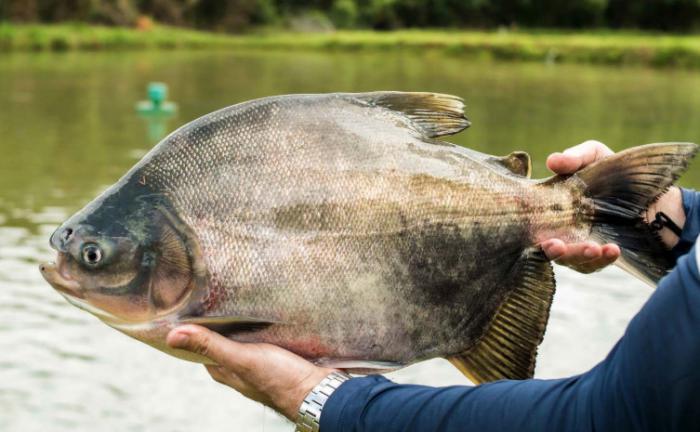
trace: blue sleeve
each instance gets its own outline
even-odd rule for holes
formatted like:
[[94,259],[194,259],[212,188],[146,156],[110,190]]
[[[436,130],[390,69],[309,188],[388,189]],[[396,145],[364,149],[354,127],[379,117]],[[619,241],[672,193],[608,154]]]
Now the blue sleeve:
[[694,247],[690,253],[680,258],[674,271],[662,280],[657,289],[629,325],[625,333],[604,361],[584,374],[562,379],[548,380],[500,381],[473,387],[458,386],[441,388],[412,385],[399,385],[378,376],[351,379],[342,385],[328,400],[321,416],[321,432],[380,431],[386,432],[477,431],[619,431],[698,430],[700,418],[700,288],[696,252]]
[[677,258],[687,253],[692,247],[696,239],[700,233],[700,193],[687,189],[681,189],[682,193],[682,200],[684,209],[686,216],[686,221],[683,228],[679,242],[672,251]]

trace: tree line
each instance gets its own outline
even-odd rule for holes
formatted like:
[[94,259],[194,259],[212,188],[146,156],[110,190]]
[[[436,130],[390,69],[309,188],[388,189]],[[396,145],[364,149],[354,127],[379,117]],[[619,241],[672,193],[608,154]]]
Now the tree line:
[[304,0],[29,0],[0,0],[0,21],[48,23],[70,21],[125,26],[135,25],[139,17],[146,16],[164,24],[230,32],[243,31],[256,26],[285,26],[301,22],[313,26],[341,28],[369,28],[381,30],[422,27],[458,27],[481,28],[514,27],[549,28],[624,28],[684,32],[700,29],[700,0]]

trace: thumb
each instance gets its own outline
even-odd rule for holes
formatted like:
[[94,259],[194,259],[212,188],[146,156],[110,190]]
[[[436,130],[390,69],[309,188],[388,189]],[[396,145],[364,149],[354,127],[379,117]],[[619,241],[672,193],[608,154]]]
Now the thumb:
[[550,170],[558,174],[571,174],[598,160],[608,156],[614,153],[611,149],[601,142],[593,140],[589,140],[567,149],[562,153],[553,153],[547,159],[547,165]]
[[565,150],[562,154],[576,161],[579,166],[578,168],[582,168],[587,166],[598,160],[606,157],[614,153],[611,149],[600,141],[592,140],[588,140],[580,144]]
[[170,331],[166,339],[166,343],[171,347],[188,351],[207,357],[215,363],[222,366],[233,366],[241,360],[245,360],[247,351],[244,345],[226,338],[219,334],[201,326],[191,325],[185,325],[176,328]]

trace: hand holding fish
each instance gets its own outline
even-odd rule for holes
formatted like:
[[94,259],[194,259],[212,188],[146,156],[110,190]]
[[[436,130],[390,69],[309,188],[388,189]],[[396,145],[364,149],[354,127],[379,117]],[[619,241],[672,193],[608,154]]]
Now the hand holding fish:
[[208,358],[214,363],[205,366],[208,372],[214,380],[232,388],[249,398],[272,408],[292,421],[296,419],[299,407],[307,394],[333,370],[316,366],[304,359],[288,351],[274,345],[261,343],[238,343],[200,326],[188,325],[179,327],[168,334],[167,341],[169,346],[190,351]]
[[[550,239],[542,244],[542,248],[549,259],[583,273],[589,273],[597,271],[613,263],[620,255],[620,247],[614,244],[600,245],[592,241],[587,241],[579,243],[566,243],[559,239]],[[615,153],[603,143],[593,140],[589,140],[570,148],[561,153],[552,153],[547,160],[547,167],[556,174],[571,174],[596,161]]]
[[[592,241],[587,241],[579,243],[566,243],[556,238],[542,242],[542,248],[549,259],[583,273],[591,273],[599,270],[611,264],[619,257],[621,252],[619,246],[615,244],[608,244],[600,245]],[[550,155],[547,160],[547,167],[556,174],[571,174],[591,164],[614,154],[612,150],[604,144],[595,140],[588,140],[561,153],[557,152]],[[662,211],[681,227],[685,221],[685,214],[682,206],[680,189],[672,186],[657,202],[651,205],[647,213],[647,221],[652,219],[657,212]],[[673,247],[679,239],[670,229],[664,229],[660,232],[663,242],[669,247]]]
[[[271,407],[292,421],[296,418],[298,408],[304,398],[332,369],[319,367],[288,351],[270,344],[238,343],[200,326],[187,325],[172,330],[166,339],[169,347],[187,350],[211,359],[217,365],[207,365],[206,369],[213,379],[236,390],[245,396]],[[619,246],[611,243],[602,245],[589,241],[568,244],[559,239],[550,239],[542,244],[545,253],[550,259],[584,273],[591,273],[612,264],[621,255]],[[600,141],[589,140],[559,153],[553,153],[547,160],[547,167],[557,174],[571,174],[615,153]],[[680,192],[677,187],[673,187],[648,209],[647,220],[651,220],[656,212],[662,211],[668,214],[682,226],[685,221]],[[664,229],[661,233],[663,242],[669,247],[674,246],[678,239],[670,230]]]

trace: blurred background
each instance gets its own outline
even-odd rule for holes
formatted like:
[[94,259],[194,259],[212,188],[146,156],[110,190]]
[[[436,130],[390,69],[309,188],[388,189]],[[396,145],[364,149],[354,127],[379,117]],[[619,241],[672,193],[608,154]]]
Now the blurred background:
[[[130,339],[66,303],[40,276],[37,264],[54,257],[47,240],[56,227],[121,176],[163,136],[183,124],[216,109],[254,98],[287,93],[393,90],[445,92],[464,97],[472,127],[450,141],[497,156],[524,149],[533,156],[534,177],[546,177],[545,156],[588,139],[598,139],[617,149],[658,141],[700,141],[700,38],[695,32],[700,21],[700,1],[680,0],[623,1],[619,0],[346,0],[320,1],[264,0],[209,1],[199,0],[0,0],[0,357],[0,431],[232,431],[289,431],[292,427],[275,414],[212,381],[201,366],[179,361]],[[592,275],[580,275],[557,266],[558,288],[535,375],[545,379],[584,372],[603,358],[623,332],[629,320],[649,296],[652,290],[613,267]],[[470,384],[444,360],[431,360],[389,375],[399,382],[431,385]],[[151,109],[147,90],[153,81],[167,84],[167,99],[177,104]],[[683,186],[700,187],[697,164],[682,179]]]
[[49,23],[69,21],[125,26],[136,24],[140,17],[147,16],[163,24],[221,31],[241,31],[259,25],[278,26],[293,25],[300,19],[315,21],[327,28],[368,28],[384,30],[411,27],[466,27],[487,28],[497,26],[517,26],[551,28],[626,28],[683,31],[693,30],[700,22],[700,2],[696,0],[443,0],[170,0],[4,0],[0,5],[0,19],[16,22],[42,22]]

